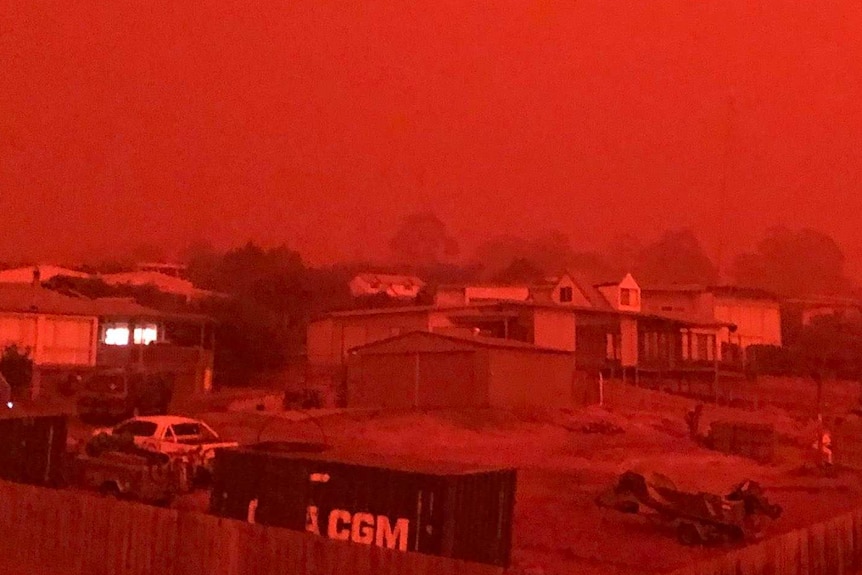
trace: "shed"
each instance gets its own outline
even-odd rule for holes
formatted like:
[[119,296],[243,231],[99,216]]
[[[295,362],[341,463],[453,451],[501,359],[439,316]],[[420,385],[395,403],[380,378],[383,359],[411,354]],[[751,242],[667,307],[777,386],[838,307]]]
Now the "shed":
[[588,387],[591,383],[575,377],[574,354],[569,351],[545,348],[522,342],[495,338],[459,336],[421,331],[415,331],[354,348],[348,353],[347,402],[349,407],[428,408],[520,407],[524,406],[569,407],[587,404],[595,394]]

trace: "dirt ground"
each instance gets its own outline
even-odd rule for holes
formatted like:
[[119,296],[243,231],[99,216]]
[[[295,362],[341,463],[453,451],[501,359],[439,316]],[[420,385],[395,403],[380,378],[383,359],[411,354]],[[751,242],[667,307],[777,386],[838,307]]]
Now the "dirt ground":
[[[767,528],[770,536],[826,519],[859,506],[862,496],[860,476],[848,472],[831,479],[798,473],[816,436],[810,405],[814,397],[804,381],[769,380],[762,385],[782,406],[767,405],[755,411],[705,405],[702,429],[718,418],[773,423],[780,437],[776,461],[769,465],[704,449],[690,439],[683,417],[696,403],[691,399],[614,383],[605,386],[605,404],[577,411],[527,410],[512,413],[494,410],[405,412],[362,411],[324,414],[312,420],[293,414],[255,410],[245,397],[245,411],[230,411],[225,401],[194,405],[185,411],[203,418],[225,437],[243,442],[279,439],[325,440],[344,451],[511,467],[519,469],[514,530],[513,566],[533,573],[598,575],[660,573],[721,552],[727,548],[687,548],[678,544],[673,534],[645,519],[598,508],[593,499],[625,470],[660,471],[686,490],[724,493],[741,480],[752,479],[764,484],[771,500],[783,506],[784,514]],[[836,384],[829,393],[832,414],[849,409],[858,399],[856,384]],[[623,428],[623,433],[612,435],[582,432],[583,425],[604,421]],[[176,507],[205,510],[208,499],[204,491],[177,501]],[[83,437],[89,430],[76,426],[74,433]]]

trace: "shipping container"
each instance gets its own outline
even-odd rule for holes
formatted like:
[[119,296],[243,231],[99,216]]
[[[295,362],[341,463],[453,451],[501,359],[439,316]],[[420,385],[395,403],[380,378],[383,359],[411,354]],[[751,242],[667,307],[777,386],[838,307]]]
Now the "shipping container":
[[406,461],[382,456],[361,458],[330,452],[316,454],[285,451],[276,452],[251,446],[217,451],[210,512],[220,516],[309,532],[334,539],[509,567],[516,478],[515,469],[477,469],[462,465]]
[[5,417],[0,418],[0,478],[9,481],[38,485],[58,486],[63,482],[67,436],[67,417],[62,415],[53,416]]

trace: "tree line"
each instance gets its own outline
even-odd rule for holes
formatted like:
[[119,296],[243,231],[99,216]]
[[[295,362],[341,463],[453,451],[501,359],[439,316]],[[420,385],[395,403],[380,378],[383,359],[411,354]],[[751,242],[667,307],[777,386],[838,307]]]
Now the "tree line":
[[[197,287],[227,294],[227,298],[213,298],[196,304],[192,311],[208,314],[217,320],[216,372],[223,381],[240,382],[255,372],[281,369],[303,355],[307,323],[318,315],[335,310],[403,304],[384,297],[352,298],[347,282],[358,272],[414,274],[430,285],[414,303],[430,303],[436,284],[473,282],[530,283],[565,270],[577,273],[588,282],[618,279],[630,271],[641,284],[716,284],[722,278],[691,229],[669,230],[650,243],[629,235],[616,236],[603,251],[576,250],[565,233],[553,230],[534,237],[503,235],[485,240],[467,257],[460,257],[459,243],[442,220],[430,211],[407,215],[391,236],[389,263],[351,262],[319,267],[309,266],[298,252],[284,245],[266,248],[253,242],[222,252],[203,242],[190,246],[184,257],[190,279]],[[785,297],[846,294],[850,288],[844,270],[844,255],[835,241],[826,234],[813,230],[771,229],[752,251],[737,256],[729,271],[734,284],[766,289]],[[189,311],[189,304],[148,288],[106,285],[98,280],[55,278],[48,286],[95,297],[116,296],[134,297],[142,305],[177,311]],[[98,266],[102,271],[115,271],[123,266],[110,263]],[[799,334],[792,335],[799,341],[807,341]]]

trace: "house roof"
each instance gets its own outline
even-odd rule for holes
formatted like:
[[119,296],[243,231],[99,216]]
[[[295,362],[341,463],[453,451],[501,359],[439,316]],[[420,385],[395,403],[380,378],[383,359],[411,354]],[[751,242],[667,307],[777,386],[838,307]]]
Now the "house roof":
[[369,283],[378,283],[382,285],[391,285],[395,284],[406,285],[411,285],[421,287],[425,286],[425,282],[416,276],[389,274],[361,273],[355,276]]
[[711,317],[693,314],[682,314],[670,312],[642,312],[635,315],[644,319],[652,319],[662,321],[668,321],[688,327],[719,328],[727,327],[733,330],[736,328],[736,323],[719,321]]
[[725,297],[735,297],[747,299],[761,299],[779,301],[779,297],[775,294],[769,291],[764,289],[730,285],[675,284],[665,284],[642,287],[641,292],[671,292],[702,293],[706,292]]
[[708,286],[705,290],[715,295],[730,297],[735,297],[747,299],[757,299],[779,301],[779,297],[774,293],[764,289],[730,285],[722,285],[720,286]]
[[64,295],[40,286],[23,283],[0,284],[0,311],[16,313],[39,313],[53,315],[88,316],[96,316],[95,310],[92,304],[92,300]]
[[862,300],[856,298],[839,296],[812,296],[805,298],[789,298],[783,301],[787,304],[809,306],[831,306],[854,307],[862,307]]
[[691,327],[730,327],[735,325],[728,322],[720,322],[712,318],[690,315],[661,312],[641,312],[613,309],[609,304],[605,307],[560,305],[552,303],[540,303],[528,301],[496,301],[475,303],[468,305],[447,307],[427,306],[410,306],[364,310],[351,310],[340,312],[331,312],[321,318],[355,317],[389,315],[412,313],[429,313],[433,312],[448,313],[463,317],[473,312],[480,314],[487,311],[500,313],[504,313],[505,308],[522,308],[539,309],[563,313],[608,315],[638,319],[649,319],[661,321],[668,321]]
[[706,286],[699,284],[656,284],[652,285],[641,286],[641,292],[656,291],[662,291],[679,292],[683,291],[688,292],[701,292],[705,290]]
[[135,271],[110,274],[105,274],[98,276],[101,280],[110,285],[152,286],[160,291],[183,296],[188,298],[224,296],[215,292],[199,289],[190,281],[155,271]]
[[211,321],[205,316],[190,314],[163,312],[140,305],[130,298],[102,298],[92,299],[67,295],[39,286],[15,283],[17,284],[0,284],[0,311],[5,312],[17,313],[96,317],[132,317],[198,321]]
[[46,281],[56,276],[64,276],[82,278],[91,277],[87,273],[54,265],[39,264],[37,265],[0,270],[0,283],[11,283],[28,284],[33,282],[34,271],[38,270],[41,281]]
[[544,347],[525,342],[508,339],[478,336],[467,336],[446,334],[417,330],[358,346],[351,349],[352,353],[373,349],[377,347],[384,346],[392,342],[407,339],[413,339],[424,338],[444,340],[477,347],[518,350],[572,355],[570,351]]

